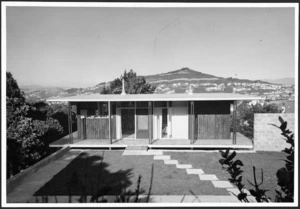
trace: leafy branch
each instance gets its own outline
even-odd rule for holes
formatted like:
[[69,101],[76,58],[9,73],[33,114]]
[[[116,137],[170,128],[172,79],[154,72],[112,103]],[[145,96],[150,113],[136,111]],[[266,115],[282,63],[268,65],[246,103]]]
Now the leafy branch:
[[287,128],[287,121],[284,121],[279,115],[279,120],[281,123],[280,127],[274,124],[269,124],[278,128],[282,131],[281,135],[285,137],[285,139],[286,143],[290,144],[290,147],[283,150],[283,152],[287,153],[287,156],[285,162],[286,162],[285,167],[280,168],[277,172],[276,174],[277,178],[277,183],[280,188],[279,190],[276,190],[276,202],[293,202],[294,200],[294,134],[288,129]]
[[228,149],[224,152],[225,151],[220,151],[221,155],[224,158],[219,160],[220,164],[222,165],[223,169],[227,169],[226,170],[230,175],[229,181],[236,186],[240,192],[238,195],[233,194],[242,202],[249,202],[249,200],[247,198],[247,193],[244,192],[244,186],[242,183],[242,178],[241,174],[243,171],[241,170],[241,166],[243,166],[243,163],[239,160],[232,161],[236,155],[236,153],[234,150],[231,154],[229,151],[229,149]]

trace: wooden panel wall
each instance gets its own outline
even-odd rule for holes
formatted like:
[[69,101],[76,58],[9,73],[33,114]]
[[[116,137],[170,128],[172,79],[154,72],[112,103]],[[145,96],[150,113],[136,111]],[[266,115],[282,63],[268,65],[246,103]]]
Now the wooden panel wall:
[[198,121],[197,119],[198,124],[197,129],[197,139],[230,139],[230,115],[225,115],[221,114],[223,115],[198,115]]
[[109,122],[108,118],[94,118],[96,119],[87,118],[86,121],[86,135],[87,139],[108,139],[109,135]]
[[[108,118],[86,118],[82,119],[79,117],[77,118],[78,126],[78,137],[82,139],[108,139],[109,135],[109,122]],[[112,137],[115,138],[115,131],[116,133],[115,126],[115,117],[112,117]]]

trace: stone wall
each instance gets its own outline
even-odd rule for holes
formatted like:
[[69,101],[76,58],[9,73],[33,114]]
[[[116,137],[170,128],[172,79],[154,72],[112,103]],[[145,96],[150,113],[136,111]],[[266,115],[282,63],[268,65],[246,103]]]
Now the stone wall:
[[283,140],[285,139],[281,134],[281,130],[269,124],[274,124],[278,126],[282,125],[278,119],[279,115],[280,116],[284,119],[283,120],[287,121],[287,128],[294,133],[295,133],[295,114],[293,113],[271,113],[269,114],[265,113],[261,113],[259,114],[255,114],[254,117],[254,147],[255,151],[282,151],[285,147],[289,147],[290,145]]

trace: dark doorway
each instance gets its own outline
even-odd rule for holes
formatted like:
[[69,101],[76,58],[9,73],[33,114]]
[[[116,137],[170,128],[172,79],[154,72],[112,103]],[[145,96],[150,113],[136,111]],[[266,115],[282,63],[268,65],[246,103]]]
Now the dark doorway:
[[122,134],[122,138],[134,138],[135,136],[135,110],[133,109],[122,109],[121,112],[121,118]]
[[167,116],[168,118],[168,113],[167,108],[163,108],[162,111],[162,138],[166,138],[168,136],[167,129],[168,124],[168,120]]

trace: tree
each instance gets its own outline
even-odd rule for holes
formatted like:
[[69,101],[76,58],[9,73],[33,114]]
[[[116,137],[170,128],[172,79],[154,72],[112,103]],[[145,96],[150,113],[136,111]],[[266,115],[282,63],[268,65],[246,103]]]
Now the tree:
[[237,111],[237,131],[242,133],[243,134],[247,137],[252,139],[253,137],[254,118],[254,114],[257,113],[280,113],[280,109],[276,104],[272,104],[262,103],[264,104],[257,103],[254,105],[249,104],[249,102],[245,101],[244,101],[238,106]]
[[122,81],[124,78],[125,88],[125,92],[128,94],[151,94],[155,91],[155,87],[150,84],[146,82],[145,78],[141,76],[137,76],[135,72],[131,70],[127,73],[125,69],[123,76],[122,74],[120,77],[113,80],[106,89],[106,87],[102,89],[101,94],[121,94],[122,90]]
[[25,99],[23,95],[23,92],[20,90],[16,80],[15,80],[10,72],[7,72],[6,75],[7,82],[6,83],[6,100],[7,120],[7,128],[11,124],[14,119],[14,118],[17,114],[18,116],[25,115],[27,111],[26,111],[28,108],[29,107],[25,105]]
[[23,93],[19,88],[19,87],[16,80],[15,80],[10,72],[6,72],[6,78],[7,80],[6,93],[7,91],[6,96],[9,98],[14,98],[19,99],[20,103],[24,103],[25,101],[25,99]]
[[14,175],[21,170],[26,168],[26,165],[33,163],[41,158],[40,152],[39,148],[43,145],[38,139],[39,133],[35,128],[33,124],[31,119],[26,117],[27,113],[29,109],[29,106],[25,104],[25,99],[22,92],[20,90],[16,80],[13,77],[11,73],[7,72],[6,74],[7,80],[7,88],[6,97],[7,107],[6,105],[7,113],[7,177]]
[[17,120],[13,121],[11,125],[7,129],[7,164],[8,177],[17,174],[21,170],[25,169],[29,166],[41,159],[42,155],[40,150],[43,145],[41,141],[37,138],[41,135],[40,134],[33,124],[31,119],[22,116]]
[[[64,135],[68,134],[68,106],[64,104],[52,104],[47,106],[47,113],[46,113],[48,118],[52,118],[58,120],[60,124],[63,128]],[[72,129],[74,132],[77,128],[77,125],[76,114],[75,110],[72,110],[71,112],[72,124]]]
[[51,153],[49,146],[49,143],[61,137],[63,133],[63,128],[59,123],[59,121],[47,116],[47,104],[42,102],[34,103],[36,104],[25,103],[25,99],[18,86],[17,82],[13,77],[11,73],[7,73],[7,94],[6,98],[7,104],[6,108],[7,110],[7,178],[8,178],[16,174],[37,162]]

